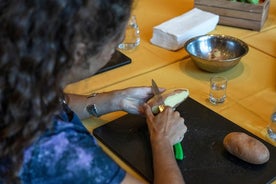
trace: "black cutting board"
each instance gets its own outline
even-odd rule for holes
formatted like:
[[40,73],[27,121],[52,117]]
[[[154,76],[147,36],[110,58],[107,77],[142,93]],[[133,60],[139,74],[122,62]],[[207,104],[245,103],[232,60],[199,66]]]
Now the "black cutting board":
[[[255,136],[249,132],[192,99],[190,97],[177,108],[177,109],[185,119],[185,123],[188,129],[182,142],[185,157],[183,161],[178,161],[179,166],[187,184],[201,184],[205,183],[224,184],[235,184],[239,183],[248,184],[259,184],[270,183],[276,175],[276,148]],[[149,182],[153,182],[153,175],[151,149],[147,127],[144,117],[128,114],[120,118],[95,129],[93,132],[94,136],[105,145]],[[269,162],[261,165],[255,165],[247,163],[233,156],[224,149],[222,142],[224,137],[232,131],[239,131],[244,132],[260,140],[268,147],[271,156]]]

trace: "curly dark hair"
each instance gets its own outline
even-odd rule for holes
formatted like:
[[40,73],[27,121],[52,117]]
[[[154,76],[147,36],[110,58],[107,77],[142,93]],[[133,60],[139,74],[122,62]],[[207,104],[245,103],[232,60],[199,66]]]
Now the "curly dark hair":
[[17,176],[22,163],[24,151],[31,143],[47,129],[51,127],[53,118],[57,114],[63,109],[60,100],[63,95],[62,88],[62,76],[66,74],[73,66],[77,64],[73,59],[73,55],[76,43],[80,42],[85,43],[88,48],[86,54],[90,56],[96,55],[108,41],[121,33],[128,18],[131,10],[132,0],[23,0],[19,1],[15,0],[0,0],[0,98],[1,103],[0,110],[0,182],[11,183],[21,183]]

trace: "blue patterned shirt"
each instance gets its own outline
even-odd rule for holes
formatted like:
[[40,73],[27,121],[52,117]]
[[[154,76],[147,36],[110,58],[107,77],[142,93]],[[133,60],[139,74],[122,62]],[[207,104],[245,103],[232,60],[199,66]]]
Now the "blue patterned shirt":
[[71,121],[69,122],[67,113],[63,112],[59,117],[55,119],[53,128],[45,132],[38,140],[34,142],[32,146],[27,149],[24,154],[24,161],[20,173],[21,182],[30,184],[33,183],[40,184],[45,183],[49,184],[56,183],[71,183],[69,184],[78,183],[96,184],[98,183],[102,184],[107,183],[120,183],[125,176],[125,171],[120,168],[110,157],[106,155],[96,143],[94,139],[83,125],[78,117],[74,113]]

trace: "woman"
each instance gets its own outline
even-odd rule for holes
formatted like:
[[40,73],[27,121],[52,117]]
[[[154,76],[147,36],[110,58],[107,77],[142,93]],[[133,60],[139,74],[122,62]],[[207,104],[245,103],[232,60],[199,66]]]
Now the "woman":
[[108,62],[117,45],[123,39],[125,27],[131,11],[132,0],[31,0],[25,1],[7,0],[0,2],[0,39],[1,99],[0,158],[0,183],[141,183],[123,170],[96,145],[94,139],[81,123],[80,119],[92,116],[99,116],[114,111],[122,110],[127,112],[146,116],[149,129],[153,155],[154,183],[184,183],[183,178],[174,158],[172,146],[183,136],[186,130],[183,119],[177,113],[167,106],[164,111],[156,116],[152,114],[150,107],[145,103],[152,95],[151,89],[147,87],[138,87],[112,91],[90,96],[84,96],[69,94],[63,94],[62,89],[68,84],[85,78],[96,72]]

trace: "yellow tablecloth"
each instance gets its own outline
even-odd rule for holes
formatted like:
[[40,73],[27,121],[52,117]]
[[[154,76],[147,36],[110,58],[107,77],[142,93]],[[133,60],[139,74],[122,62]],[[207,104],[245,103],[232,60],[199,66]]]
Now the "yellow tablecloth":
[[271,56],[276,57],[276,28],[274,28],[264,31],[261,32],[261,33],[253,35],[253,36],[245,38],[244,41],[251,45],[253,47],[254,47],[259,50],[262,51]]

